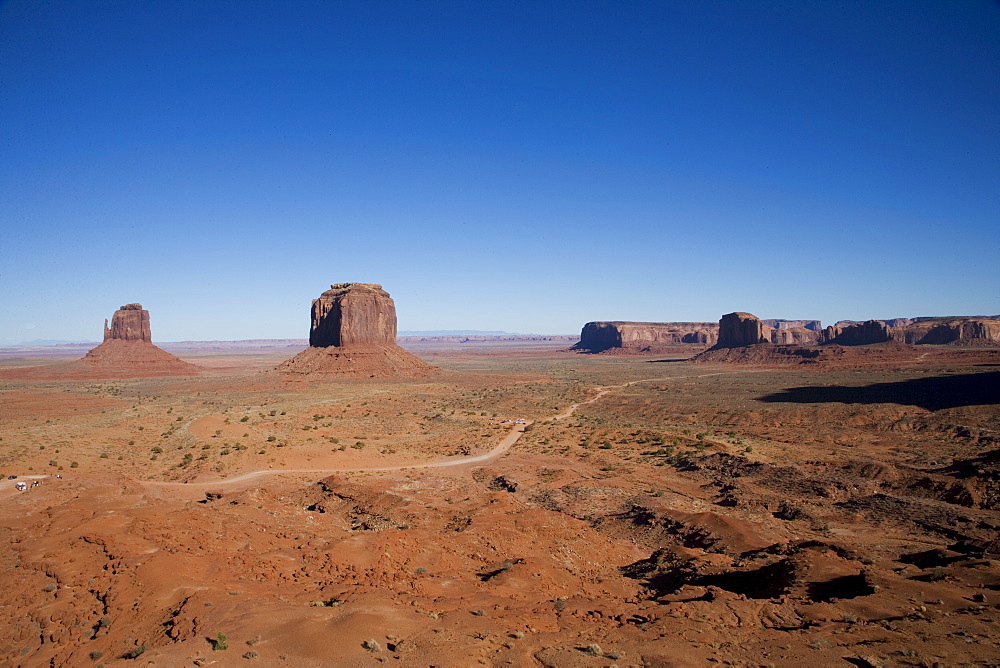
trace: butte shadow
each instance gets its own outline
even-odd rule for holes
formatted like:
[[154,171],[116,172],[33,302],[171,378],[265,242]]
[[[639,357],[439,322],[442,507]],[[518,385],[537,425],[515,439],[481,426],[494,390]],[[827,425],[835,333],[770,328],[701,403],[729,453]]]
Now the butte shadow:
[[361,283],[332,284],[318,299],[313,300],[311,312],[310,347],[274,369],[282,373],[302,375],[326,375],[353,378],[395,378],[424,377],[439,371],[437,367],[426,363],[396,344],[397,327],[394,302],[381,285]]
[[759,397],[760,401],[772,403],[824,403],[869,404],[889,403],[917,406],[932,411],[968,406],[1000,404],[1000,371],[987,372],[914,379],[889,383],[879,383],[863,386],[806,386],[789,388]]

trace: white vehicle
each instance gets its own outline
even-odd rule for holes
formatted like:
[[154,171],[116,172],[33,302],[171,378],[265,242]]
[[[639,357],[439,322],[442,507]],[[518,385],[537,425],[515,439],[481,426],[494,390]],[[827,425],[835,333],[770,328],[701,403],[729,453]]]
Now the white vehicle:
[[27,488],[27,484],[24,482],[18,482],[14,484],[16,485],[15,486],[18,491],[23,491]]

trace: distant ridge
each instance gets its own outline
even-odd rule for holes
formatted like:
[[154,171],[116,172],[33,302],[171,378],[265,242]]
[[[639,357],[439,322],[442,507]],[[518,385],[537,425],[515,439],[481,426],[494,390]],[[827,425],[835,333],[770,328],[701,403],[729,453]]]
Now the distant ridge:
[[518,335],[514,333],[503,331],[465,330],[432,330],[420,331],[414,330],[412,331],[401,331],[397,332],[397,336],[458,336],[481,335],[497,336]]

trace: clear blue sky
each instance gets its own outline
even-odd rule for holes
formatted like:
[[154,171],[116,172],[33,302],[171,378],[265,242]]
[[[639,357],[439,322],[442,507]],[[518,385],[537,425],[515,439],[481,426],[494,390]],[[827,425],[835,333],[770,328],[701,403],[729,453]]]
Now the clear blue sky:
[[394,2],[6,0],[0,14],[0,344],[37,339],[94,340],[118,305],[139,301],[151,312],[154,341],[306,337],[310,301],[335,281],[381,282],[396,300],[400,330],[470,329],[576,334],[587,320],[711,321],[735,309],[775,318],[857,319],[923,315],[1000,313],[1000,4],[987,1],[818,1]]

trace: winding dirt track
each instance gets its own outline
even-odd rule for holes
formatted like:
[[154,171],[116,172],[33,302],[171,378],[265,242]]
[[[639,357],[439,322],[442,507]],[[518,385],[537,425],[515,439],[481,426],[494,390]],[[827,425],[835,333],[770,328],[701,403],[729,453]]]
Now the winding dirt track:
[[[398,465],[375,467],[343,467],[312,469],[267,469],[254,471],[223,479],[191,482],[135,481],[148,491],[173,489],[194,491],[209,488],[220,491],[241,486],[250,481],[269,476],[292,475],[329,475],[340,473],[382,472],[453,467],[469,465],[492,460],[506,453],[521,438],[532,421],[516,425],[494,448],[483,454],[453,459],[428,462],[416,462]],[[748,373],[756,370],[740,370],[736,371],[707,373],[689,376],[643,379],[613,386],[595,387],[596,394],[589,399],[571,405],[547,419],[558,420],[569,418],[581,406],[596,402],[615,389],[624,388],[639,383],[678,380],[736,373]],[[15,494],[12,484],[10,494],[0,495],[2,499]],[[52,476],[21,476],[23,477],[46,478]]]
[[[222,491],[261,477],[290,474],[329,475],[340,473],[382,472],[453,467],[479,463],[494,459],[504,454],[522,437],[532,420],[515,426],[494,448],[483,454],[455,459],[427,462],[415,462],[407,464],[377,467],[344,467],[313,469],[267,469],[250,472],[225,479],[190,482],[138,481],[147,490],[171,488],[198,489],[209,488]],[[757,370],[738,370],[740,371],[717,372],[685,376],[645,379],[633,381],[620,385],[594,388],[598,392],[588,400],[572,404],[559,413],[547,419],[560,420],[570,417],[580,406],[596,402],[614,389],[627,387],[638,383],[679,380],[737,373],[749,373]]]
[[[174,487],[193,488],[210,488],[221,491],[260,477],[289,474],[312,474],[329,475],[337,473],[358,472],[381,472],[461,466],[487,461],[500,456],[508,451],[521,437],[533,420],[515,425],[510,431],[494,448],[483,454],[455,459],[424,463],[416,462],[408,464],[377,467],[346,467],[315,469],[268,469],[255,471],[228,478],[212,481],[182,482],[138,481],[145,489],[157,489]],[[568,418],[582,405],[593,403],[607,394],[612,388],[599,387],[596,395],[588,400],[573,404],[549,419],[558,420]]]

